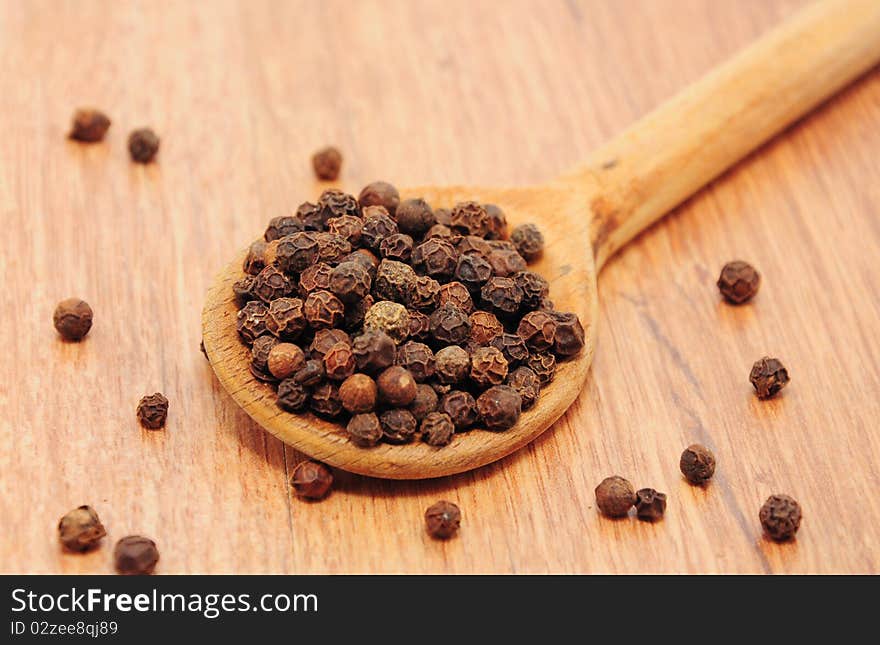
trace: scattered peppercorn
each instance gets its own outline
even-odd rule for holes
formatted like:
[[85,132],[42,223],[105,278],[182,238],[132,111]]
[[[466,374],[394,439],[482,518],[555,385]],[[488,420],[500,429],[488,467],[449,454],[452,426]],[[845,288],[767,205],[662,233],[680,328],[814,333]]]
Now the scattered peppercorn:
[[303,498],[316,500],[324,498],[330,491],[333,481],[333,475],[329,468],[321,463],[313,461],[303,461],[297,465],[289,481],[296,495]]
[[63,546],[71,551],[83,552],[95,547],[100,540],[106,536],[106,532],[95,510],[91,506],[82,505],[64,515],[58,523],[59,538]]
[[453,503],[446,501],[439,501],[428,508],[425,513],[425,520],[428,533],[432,538],[439,539],[447,539],[456,534],[460,527],[461,515],[459,507]]
[[69,137],[77,141],[90,143],[102,141],[111,124],[111,120],[102,112],[93,108],[80,108],[74,113],[71,130]]
[[790,379],[787,370],[778,359],[768,357],[764,357],[754,363],[750,373],[749,379],[755,390],[758,398],[763,399],[771,398],[787,385]]
[[62,301],[57,305],[53,315],[53,321],[55,329],[66,341],[78,341],[87,335],[93,324],[93,312],[89,304],[78,298],[69,298]]
[[341,152],[335,147],[331,146],[320,149],[312,155],[312,164],[316,177],[322,181],[334,181],[338,178],[343,160]]
[[114,549],[114,557],[116,569],[121,575],[147,575],[152,574],[159,559],[159,553],[155,542],[148,538],[134,535],[124,537],[117,542]]
[[154,430],[162,428],[165,424],[167,417],[169,402],[167,398],[161,393],[156,393],[143,397],[139,402],[137,408],[137,417],[142,426],[148,429]]
[[141,128],[133,131],[130,135],[128,141],[128,148],[133,161],[144,164],[151,162],[155,157],[158,152],[160,145],[160,140],[153,130],[146,128]]
[[746,262],[737,260],[725,264],[717,281],[717,285],[723,297],[732,304],[741,304],[751,299],[757,292],[760,286],[761,277],[756,269]]
[[700,485],[712,478],[715,472],[716,466],[715,456],[709,449],[702,445],[698,444],[693,444],[684,450],[680,459],[680,469],[684,476],[691,484]]
[[631,508],[636,504],[637,498],[635,490],[630,482],[620,476],[614,476],[604,479],[595,489],[597,505],[599,509],[604,515],[614,518],[626,516]]
[[653,522],[662,519],[666,508],[666,495],[651,488],[645,488],[637,491],[635,504],[636,508],[637,516],[640,520],[649,521]]
[[802,519],[802,511],[798,502],[788,495],[779,494],[770,496],[761,508],[759,514],[761,525],[768,536],[777,541],[785,541],[794,537],[798,530]]

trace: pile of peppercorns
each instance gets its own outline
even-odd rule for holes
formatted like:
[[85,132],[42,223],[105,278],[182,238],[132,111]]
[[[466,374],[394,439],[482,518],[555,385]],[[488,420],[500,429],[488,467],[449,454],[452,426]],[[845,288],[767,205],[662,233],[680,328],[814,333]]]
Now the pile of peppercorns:
[[522,410],[534,405],[542,388],[552,381],[557,362],[578,354],[584,346],[584,330],[575,314],[556,311],[548,298],[549,282],[526,266],[543,252],[544,240],[536,226],[526,223],[509,232],[505,214],[495,205],[463,201],[450,209],[434,209],[421,198],[401,201],[397,189],[384,181],[367,185],[357,198],[337,189],[324,190],[317,202],[301,204],[294,215],[272,218],[262,240],[252,243],[244,262],[244,276],[232,286],[239,306],[237,329],[242,341],[252,348],[250,370],[257,379],[276,385],[279,407],[291,412],[310,411],[324,418],[344,422],[352,442],[366,448],[382,441],[399,444],[411,441],[418,435],[431,446],[449,445],[456,433],[478,426],[499,432],[515,426]]

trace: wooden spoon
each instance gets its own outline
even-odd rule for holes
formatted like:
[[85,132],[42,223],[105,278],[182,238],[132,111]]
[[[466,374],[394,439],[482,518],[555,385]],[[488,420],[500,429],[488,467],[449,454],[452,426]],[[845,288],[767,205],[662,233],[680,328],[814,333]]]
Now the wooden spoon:
[[288,414],[277,407],[273,388],[255,379],[249,370],[250,353],[237,337],[231,284],[242,276],[243,251],[218,277],[209,291],[203,313],[203,342],[213,369],[230,395],[256,422],[288,444],[314,458],[349,471],[384,478],[412,479],[442,476],[469,470],[502,458],[534,440],[563,414],[580,393],[592,360],[596,337],[597,274],[607,259],[641,231],[744,156],[880,61],[880,3],[876,0],[824,0],[807,8],[593,153],[585,166],[549,184],[521,188],[451,187],[424,187],[400,191],[403,198],[421,196],[435,207],[450,207],[457,201],[472,200],[499,205],[512,225],[534,221],[544,233],[547,243],[543,258],[532,267],[551,282],[551,298],[559,310],[576,312],[584,325],[588,342],[580,355],[559,365],[554,382],[544,389],[536,406],[524,413],[515,427],[503,433],[475,430],[457,435],[449,446],[437,449],[421,443],[360,448],[350,443],[342,427],[313,416]]

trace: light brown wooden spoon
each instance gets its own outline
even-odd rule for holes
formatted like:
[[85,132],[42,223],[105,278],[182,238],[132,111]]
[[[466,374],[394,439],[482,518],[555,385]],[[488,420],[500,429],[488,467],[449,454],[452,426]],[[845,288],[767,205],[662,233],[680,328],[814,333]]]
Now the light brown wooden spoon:
[[542,393],[537,405],[523,414],[517,426],[503,433],[475,430],[457,435],[449,446],[437,449],[421,443],[360,448],[349,442],[343,428],[313,416],[288,414],[277,407],[273,388],[255,379],[249,371],[249,351],[238,339],[235,326],[236,310],[230,285],[242,276],[243,251],[218,277],[208,293],[203,313],[203,334],[206,353],[220,381],[232,397],[255,421],[280,439],[312,457],[348,471],[384,478],[412,479],[442,476],[472,469],[504,457],[535,439],[559,418],[580,393],[591,364],[596,336],[597,274],[608,258],[644,229],[741,158],[880,61],[880,3],[876,0],[823,0],[807,8],[593,153],[585,166],[549,184],[522,188],[424,187],[400,191],[403,198],[421,196],[435,207],[449,207],[458,201],[473,200],[500,205],[512,225],[534,221],[544,233],[547,243],[543,258],[531,267],[549,279],[556,309],[575,312],[584,324],[588,341],[581,355],[559,365],[555,379]]

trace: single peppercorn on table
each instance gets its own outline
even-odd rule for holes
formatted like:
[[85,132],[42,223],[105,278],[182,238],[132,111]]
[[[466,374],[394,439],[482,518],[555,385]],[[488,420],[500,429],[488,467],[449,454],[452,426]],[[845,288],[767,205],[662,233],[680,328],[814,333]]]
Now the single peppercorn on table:
[[[9,371],[0,388],[0,508],[15,531],[0,542],[0,571],[113,573],[113,545],[128,534],[156,540],[160,573],[487,572],[880,572],[880,503],[864,492],[878,488],[880,375],[877,205],[880,201],[880,72],[871,73],[691,199],[608,262],[600,275],[595,358],[583,392],[551,431],[503,460],[466,473],[434,480],[390,481],[334,471],[333,491],[318,503],[296,499],[288,480],[303,456],[260,428],[228,396],[199,350],[203,295],[220,269],[276,215],[286,214],[327,187],[314,182],[310,153],[332,142],[345,154],[339,186],[351,192],[380,177],[405,187],[427,183],[518,185],[553,177],[580,161],[595,147],[807,4],[800,0],[590,0],[494,3],[466,0],[366,3],[135,3],[0,3],[0,104],[10,124],[0,150],[0,268],[11,303],[0,329]],[[611,474],[667,494],[665,518],[655,523],[606,519],[596,510],[594,488]],[[107,532],[97,549],[83,554],[64,552],[58,543],[58,518],[85,503],[94,508]],[[791,495],[804,511],[796,540],[780,545],[763,537],[758,510],[773,494]],[[761,290],[739,308],[723,303],[715,283],[724,263],[744,259],[761,271]],[[85,299],[94,310],[94,326],[79,344],[60,341],[51,323],[55,305],[71,295]],[[748,379],[752,363],[766,355],[781,359],[792,381],[776,398],[759,402]],[[681,451],[693,442],[709,446],[719,461],[714,479],[703,488],[689,485],[678,470]],[[79,105],[98,107],[113,120],[103,144],[68,141],[71,113]],[[429,538],[424,511],[441,499],[461,508],[461,530],[447,542]],[[155,163],[131,164],[126,141],[130,129],[149,123],[163,139]],[[134,412],[140,396],[160,391],[171,401],[165,430],[141,430]]]

